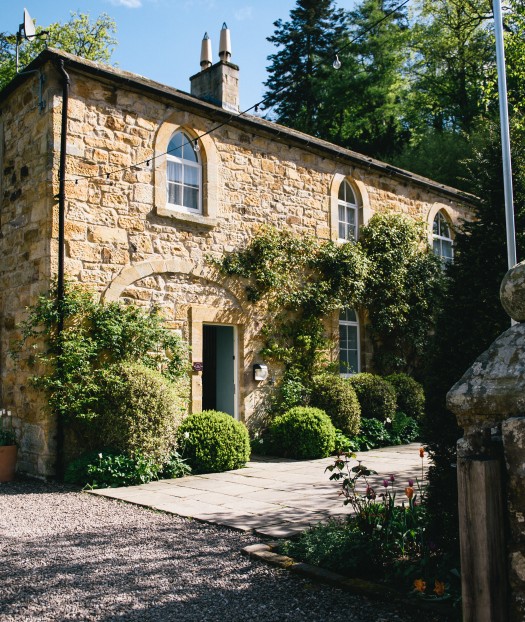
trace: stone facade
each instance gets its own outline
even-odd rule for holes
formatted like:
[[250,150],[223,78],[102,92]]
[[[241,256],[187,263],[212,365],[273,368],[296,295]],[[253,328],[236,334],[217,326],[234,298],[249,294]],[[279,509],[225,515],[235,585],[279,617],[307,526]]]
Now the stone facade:
[[[430,224],[440,209],[452,223],[469,218],[472,197],[330,144],[252,116],[237,115],[182,92],[115,69],[49,49],[30,66],[45,75],[43,111],[39,109],[37,74],[20,75],[0,95],[2,235],[1,296],[1,351],[2,405],[13,410],[21,441],[20,470],[44,476],[52,473],[54,424],[28,384],[27,374],[7,356],[27,307],[57,274],[59,170],[63,82],[56,63],[63,61],[70,80],[67,114],[67,144],[65,198],[65,275],[91,287],[104,300],[128,300],[145,306],[160,305],[170,325],[191,342],[193,362],[202,361],[202,326],[208,324],[233,326],[235,343],[235,416],[245,421],[256,411],[268,386],[253,381],[252,364],[260,361],[258,334],[264,320],[248,307],[241,287],[218,276],[207,260],[243,246],[263,224],[328,239],[337,239],[337,199],[340,182],[348,179],[358,199],[360,224],[365,223],[374,212],[399,212]],[[202,168],[202,213],[192,214],[171,209],[166,200],[166,151],[171,136],[179,129],[198,145]],[[202,405],[201,371],[195,371],[192,380],[192,408],[197,411]],[[368,359],[365,330],[361,330],[364,369]]]

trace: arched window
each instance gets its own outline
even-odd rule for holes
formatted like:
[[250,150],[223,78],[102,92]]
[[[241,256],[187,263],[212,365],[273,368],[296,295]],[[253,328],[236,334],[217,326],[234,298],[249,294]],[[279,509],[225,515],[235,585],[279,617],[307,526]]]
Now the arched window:
[[181,131],[177,131],[172,136],[167,149],[167,203],[169,207],[174,207],[179,210],[197,214],[202,213],[202,199],[201,195],[202,177],[202,167],[197,153],[194,148],[192,140]]
[[338,196],[338,235],[339,239],[348,240],[357,240],[358,232],[358,207],[356,198],[353,189],[345,179],[340,185]]
[[358,318],[354,309],[344,309],[340,311],[339,324],[339,356],[340,374],[346,376],[359,372],[360,368],[359,328]]
[[434,254],[441,258],[445,262],[450,264],[453,260],[453,241],[451,236],[449,224],[442,212],[440,210],[436,215],[433,222],[433,248]]

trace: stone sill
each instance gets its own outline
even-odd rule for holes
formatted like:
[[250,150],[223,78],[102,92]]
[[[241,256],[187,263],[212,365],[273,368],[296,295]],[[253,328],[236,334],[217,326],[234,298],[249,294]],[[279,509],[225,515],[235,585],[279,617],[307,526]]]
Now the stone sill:
[[157,215],[168,217],[178,220],[211,228],[216,226],[218,222],[216,218],[213,218],[199,214],[192,214],[163,207],[157,207]]

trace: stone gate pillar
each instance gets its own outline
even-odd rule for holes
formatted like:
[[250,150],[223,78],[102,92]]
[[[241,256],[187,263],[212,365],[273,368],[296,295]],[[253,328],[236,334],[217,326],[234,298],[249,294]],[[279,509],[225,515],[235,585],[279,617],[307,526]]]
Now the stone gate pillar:
[[447,394],[447,406],[456,416],[459,424],[464,430],[464,436],[458,443],[458,491],[460,542],[462,573],[463,615],[464,622],[523,622],[525,616],[525,261],[510,269],[503,280],[500,291],[502,305],[516,323],[496,339],[492,345],[479,357]]

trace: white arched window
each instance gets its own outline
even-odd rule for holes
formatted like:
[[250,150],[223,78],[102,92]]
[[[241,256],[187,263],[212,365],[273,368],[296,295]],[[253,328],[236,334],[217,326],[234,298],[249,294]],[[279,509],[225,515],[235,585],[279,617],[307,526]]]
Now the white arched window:
[[339,324],[339,358],[340,374],[346,376],[359,372],[360,368],[359,328],[358,318],[354,309],[344,309],[340,311]]
[[453,241],[451,236],[449,224],[442,212],[440,210],[436,215],[433,222],[433,248],[434,254],[441,258],[445,262],[450,264],[453,260]]
[[358,204],[353,190],[350,184],[345,180],[340,184],[338,196],[338,238],[344,240],[357,240],[358,232]]
[[172,136],[167,149],[167,205],[189,213],[198,214],[202,213],[202,199],[201,195],[202,177],[202,166],[194,147],[194,141],[181,131],[177,131]]

